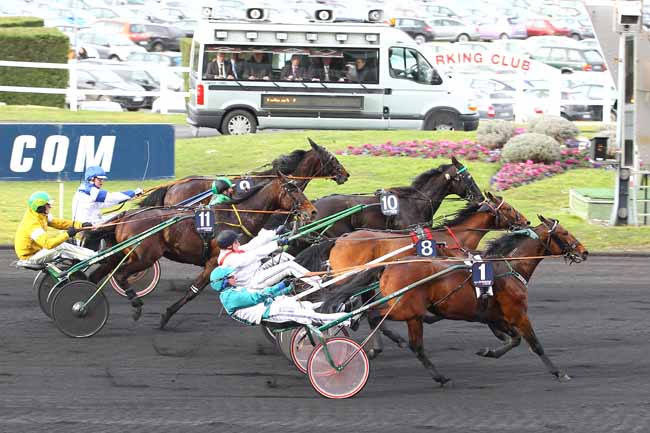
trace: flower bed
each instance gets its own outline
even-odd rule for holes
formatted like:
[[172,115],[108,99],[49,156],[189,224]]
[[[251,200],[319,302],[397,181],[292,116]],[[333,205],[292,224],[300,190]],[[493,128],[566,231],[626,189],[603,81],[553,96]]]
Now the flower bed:
[[[465,140],[458,142],[448,141],[414,140],[396,143],[388,142],[379,145],[367,144],[358,147],[349,146],[344,150],[336,151],[340,155],[360,155],[398,157],[429,158],[434,159],[440,157],[448,158],[453,155],[468,160],[479,160],[492,163],[501,163],[500,149],[491,150],[470,140]],[[598,163],[592,164],[589,160],[586,149],[582,149],[578,147],[562,147],[560,160],[551,164],[537,163],[530,161],[518,163],[504,163],[490,181],[491,186],[499,191],[523,185],[561,173],[569,169],[581,167],[600,167]],[[516,134],[523,133],[524,129],[518,128]]]

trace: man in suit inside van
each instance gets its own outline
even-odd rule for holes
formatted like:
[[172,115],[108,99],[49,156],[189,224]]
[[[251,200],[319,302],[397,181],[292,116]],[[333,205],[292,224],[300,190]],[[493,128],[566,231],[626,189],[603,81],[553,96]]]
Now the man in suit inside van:
[[246,70],[245,74],[249,80],[269,80],[271,76],[271,68],[270,64],[266,62],[264,57],[264,53],[260,52],[255,52],[252,59],[248,62],[246,66]]
[[283,67],[280,78],[281,80],[296,81],[301,81],[306,78],[305,69],[299,65],[301,60],[299,55],[294,54],[291,58],[290,64]]
[[351,81],[356,81],[361,83],[368,82],[377,82],[377,70],[371,66],[369,66],[365,58],[360,57],[355,60],[355,65],[354,72],[355,77],[352,78]]
[[344,75],[340,69],[333,66],[331,57],[323,57],[320,64],[314,63],[308,74],[311,78],[312,81],[322,81],[326,82],[339,81],[345,81]]
[[225,61],[225,56],[223,52],[219,52],[208,65],[206,69],[206,74],[208,79],[223,79],[228,78],[231,74],[231,68],[230,64]]
[[242,80],[245,74],[246,62],[242,59],[240,59],[238,53],[233,53],[229,61],[230,68],[231,72],[231,76],[228,77],[229,79]]

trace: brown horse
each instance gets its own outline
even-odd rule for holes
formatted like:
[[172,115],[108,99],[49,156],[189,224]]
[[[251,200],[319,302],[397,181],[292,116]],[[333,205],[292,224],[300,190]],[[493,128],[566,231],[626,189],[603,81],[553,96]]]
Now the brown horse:
[[430,224],[435,213],[446,196],[454,194],[470,201],[483,201],[483,195],[472,177],[467,170],[456,158],[452,156],[452,164],[439,167],[420,174],[413,182],[411,186],[405,187],[394,187],[386,189],[386,192],[396,195],[399,205],[399,214],[394,216],[387,216],[382,213],[379,206],[380,199],[376,196],[348,195],[336,194],[317,199],[314,204],[318,210],[318,217],[322,218],[344,210],[359,204],[372,205],[360,212],[336,222],[326,233],[330,237],[336,237],[357,229],[404,229],[416,224]]
[[[272,163],[272,169],[251,173],[251,178],[255,185],[268,183],[278,172],[297,177],[332,177],[338,185],[345,183],[350,175],[335,156],[324,147],[317,144],[308,138],[311,147],[310,151],[296,150],[289,154],[278,157]],[[140,206],[144,207],[148,206],[175,205],[182,201],[201,193],[210,190],[215,177],[197,177],[191,176],[179,180],[173,184],[160,187],[149,193],[145,199],[141,201]],[[309,179],[300,179],[295,181],[303,192],[309,182]]]
[[[570,380],[569,376],[559,370],[545,354],[542,346],[536,336],[527,313],[527,283],[544,255],[562,255],[570,262],[581,262],[587,258],[588,252],[582,244],[556,221],[539,216],[542,223],[536,227],[505,235],[491,242],[482,257],[492,261],[494,269],[494,296],[490,297],[485,310],[481,312],[470,270],[460,269],[420,284],[413,289],[381,306],[376,310],[382,315],[387,315],[388,319],[407,322],[409,337],[409,346],[437,383],[444,384],[450,380],[440,374],[423,350],[423,317],[428,311],[448,319],[486,323],[502,337],[507,340],[503,346],[493,350],[487,349],[477,352],[482,356],[498,358],[519,344],[522,336],[553,375],[560,380]],[[387,296],[410,284],[442,271],[458,263],[453,263],[422,259],[405,263],[397,263],[387,266],[380,279],[381,296]]]
[[[469,203],[459,211],[455,218],[431,229],[433,239],[436,243],[447,245],[444,249],[439,250],[439,254],[446,255],[453,255],[462,254],[467,250],[472,250],[476,249],[481,239],[491,230],[519,228],[529,225],[529,221],[519,212],[500,197],[487,192],[485,201],[478,203]],[[363,230],[358,230],[347,234],[337,239],[329,254],[329,265],[332,271],[337,272],[347,268],[362,265],[413,243],[412,239],[410,234],[383,231]],[[393,261],[403,257],[416,254],[414,247],[386,260]]]
[[[171,316],[186,303],[198,295],[208,283],[210,273],[217,265],[219,250],[214,237],[205,244],[196,230],[194,219],[186,219],[144,240],[131,255],[128,262],[117,271],[115,277],[121,287],[128,288],[128,277],[147,268],[163,256],[171,260],[203,267],[203,270],[188,289],[184,297],[168,308],[162,316],[161,327],[165,325]],[[215,207],[216,214],[215,231],[230,228],[255,235],[261,228],[272,211],[283,210],[297,213],[303,218],[309,219],[316,214],[316,209],[294,182],[280,173],[277,178],[263,187],[258,189],[247,198],[240,202],[238,216],[233,212],[231,205],[220,205]],[[146,210],[139,210],[132,218],[128,215],[120,220],[115,230],[115,241],[120,242],[140,233],[168,219],[179,211],[153,208]],[[107,273],[115,264],[104,264],[100,272]],[[265,211],[270,213],[246,213],[246,210]]]

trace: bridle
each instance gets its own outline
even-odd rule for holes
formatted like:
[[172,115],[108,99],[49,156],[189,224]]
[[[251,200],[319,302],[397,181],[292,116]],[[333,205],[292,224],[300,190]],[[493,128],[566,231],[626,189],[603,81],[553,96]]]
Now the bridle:
[[477,201],[480,199],[486,200],[482,193],[478,191],[479,196],[475,198],[475,189],[473,188],[474,184],[471,174],[467,171],[467,167],[463,166],[459,170],[458,167],[455,175],[451,175],[447,172],[445,176],[448,181],[462,182],[465,188],[464,191],[466,197],[465,198],[469,201]]
[[290,214],[286,218],[293,217],[296,219],[301,219],[306,215],[299,209],[306,202],[299,198],[294,194],[299,193],[304,195],[294,180],[290,180],[282,183],[281,186],[283,193],[287,195],[291,199],[292,203],[290,210]]
[[501,200],[497,206],[494,206],[489,199],[486,198],[481,204],[486,206],[490,209],[490,213],[495,217],[495,227],[501,227],[502,219],[505,219],[505,222],[508,223],[508,230],[510,231],[518,229],[523,227],[516,222],[523,219],[522,215],[515,209],[511,207],[512,211],[514,211],[514,219],[511,219],[504,216],[500,211],[505,202],[505,201],[502,197]]
[[[580,255],[576,253],[576,249],[580,242],[576,239],[573,243],[569,244],[559,236],[558,236],[556,232],[559,225],[559,220],[551,219],[553,226],[548,231],[548,236],[544,246],[547,253],[551,255],[553,254],[550,248],[551,244],[551,239],[561,249],[561,253],[570,264],[575,263],[580,263],[584,260]],[[544,225],[548,228],[548,227],[544,221]]]
[[[331,152],[325,149],[317,150],[317,151],[321,164],[320,169],[316,172],[315,176],[321,175],[329,165],[334,163],[334,161],[338,162],[337,166],[334,166],[332,171],[333,173],[332,177],[336,180],[345,178],[342,170],[342,166]],[[323,161],[323,153],[326,153],[327,159],[324,163]]]

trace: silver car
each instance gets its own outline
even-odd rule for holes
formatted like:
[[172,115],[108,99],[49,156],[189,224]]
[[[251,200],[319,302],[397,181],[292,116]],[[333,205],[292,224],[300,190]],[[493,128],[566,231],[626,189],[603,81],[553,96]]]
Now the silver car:
[[145,48],[137,45],[125,36],[120,34],[102,33],[91,31],[78,32],[78,45],[88,49],[91,49],[98,53],[100,58],[115,60],[125,60],[131,54],[137,52],[146,52]]
[[430,25],[434,36],[434,40],[439,41],[443,40],[450,41],[475,41],[480,40],[480,35],[478,26],[469,24],[459,20],[450,18],[435,18],[430,21]]

